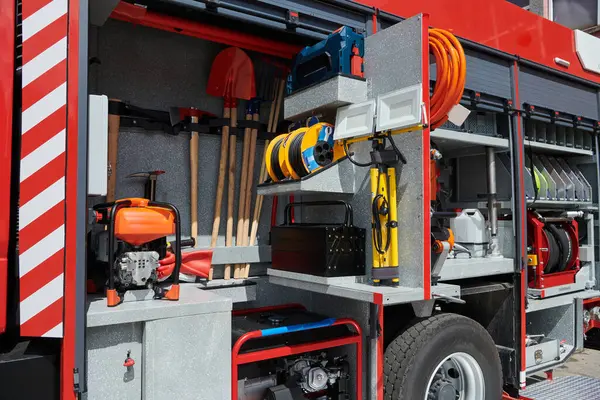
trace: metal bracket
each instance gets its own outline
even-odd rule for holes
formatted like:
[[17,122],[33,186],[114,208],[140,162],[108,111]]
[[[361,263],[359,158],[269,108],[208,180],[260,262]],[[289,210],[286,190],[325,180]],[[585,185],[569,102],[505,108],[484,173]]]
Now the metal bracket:
[[288,29],[293,30],[299,25],[299,12],[297,11],[287,10],[286,17],[286,25]]
[[205,0],[206,8],[209,11],[216,12],[218,8],[220,5],[220,0]]
[[73,371],[73,391],[77,393],[81,393],[81,389],[79,372],[78,368],[74,368]]
[[443,248],[441,253],[439,254],[437,259],[432,269],[432,277],[436,277],[440,276],[440,273],[444,263],[448,256],[448,254],[450,250],[450,246],[448,242],[444,241],[443,243],[442,241]]
[[450,303],[462,304],[466,304],[466,301],[459,298],[445,295],[439,294],[434,294],[432,297],[436,298],[442,301],[444,301]]
[[411,303],[414,312],[416,317],[423,318],[428,317],[432,315],[434,306],[435,304],[435,300],[423,300],[421,301],[416,301]]

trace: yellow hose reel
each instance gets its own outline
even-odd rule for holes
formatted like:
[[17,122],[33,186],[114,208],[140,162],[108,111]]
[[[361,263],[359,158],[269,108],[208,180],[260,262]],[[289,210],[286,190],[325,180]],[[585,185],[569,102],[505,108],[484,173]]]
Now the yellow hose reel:
[[326,123],[317,123],[308,128],[303,127],[286,134],[280,135],[270,142],[266,156],[266,168],[271,179],[275,182],[288,178],[296,180],[306,176],[344,157],[343,146],[333,140],[334,125]]

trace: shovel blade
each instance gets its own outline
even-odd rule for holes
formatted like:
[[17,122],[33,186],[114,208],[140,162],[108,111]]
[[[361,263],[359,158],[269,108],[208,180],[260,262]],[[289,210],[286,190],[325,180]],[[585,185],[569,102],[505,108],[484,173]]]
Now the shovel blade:
[[210,73],[207,88],[207,94],[214,96],[223,97],[227,99],[243,99],[248,100],[256,96],[254,69],[252,62],[248,55],[241,49],[234,47],[230,47],[220,52],[213,62]]

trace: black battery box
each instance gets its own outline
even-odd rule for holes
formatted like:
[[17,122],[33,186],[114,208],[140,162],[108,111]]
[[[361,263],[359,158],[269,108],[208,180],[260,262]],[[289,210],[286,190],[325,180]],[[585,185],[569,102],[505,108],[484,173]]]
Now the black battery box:
[[[338,201],[319,201],[288,204],[285,209],[284,224],[271,229],[272,266],[273,269],[325,277],[359,276],[365,274],[365,246],[366,230],[353,226],[353,212],[350,204],[340,200]],[[345,216],[343,224],[324,224],[292,223],[290,216],[292,207],[334,206],[333,205],[345,207]]]

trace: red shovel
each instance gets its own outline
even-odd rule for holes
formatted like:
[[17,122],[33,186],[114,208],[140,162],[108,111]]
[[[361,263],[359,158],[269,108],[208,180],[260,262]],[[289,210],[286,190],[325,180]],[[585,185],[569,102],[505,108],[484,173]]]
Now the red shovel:
[[[253,64],[247,54],[239,48],[231,47],[220,52],[213,62],[207,87],[207,93],[214,96],[224,97],[224,118],[230,118],[232,128],[237,126],[237,99],[244,99],[248,100],[256,96]],[[233,203],[235,194],[236,136],[232,135],[230,140],[228,126],[223,126],[222,137],[215,209],[211,239],[211,248],[216,247],[220,224],[221,206],[225,181],[225,175],[229,148],[229,165],[228,172],[229,176],[228,191],[227,220],[226,247],[233,246]],[[231,274],[230,265],[226,265],[224,275],[225,279],[229,279]],[[209,274],[209,280],[212,279],[212,267]]]

